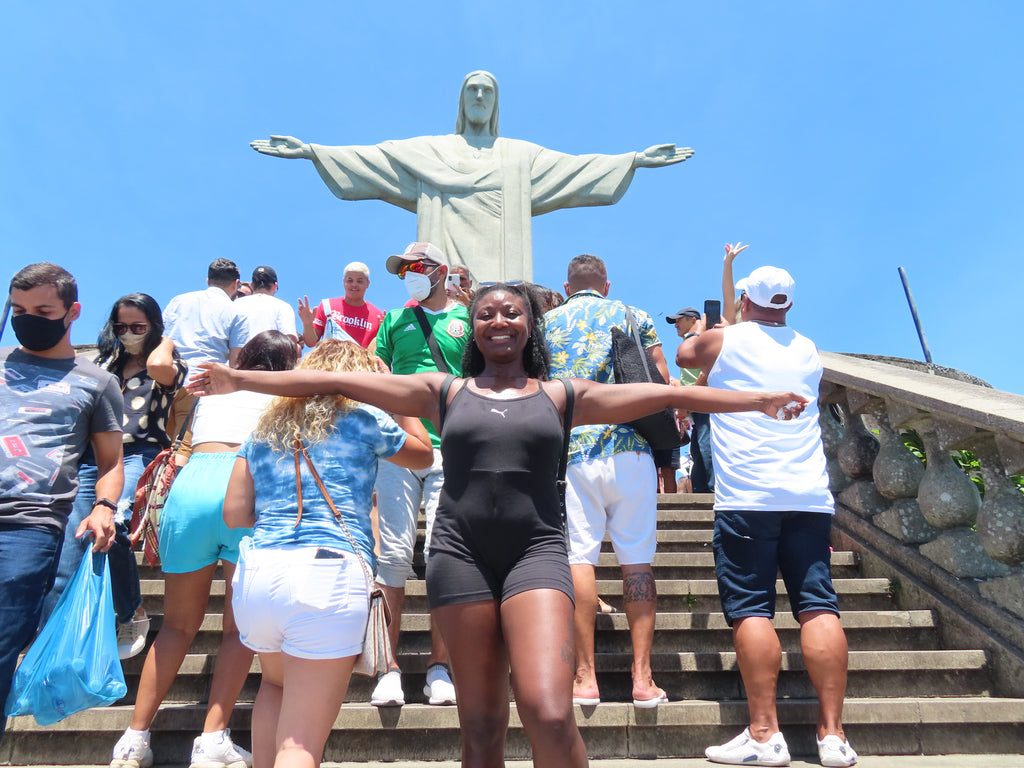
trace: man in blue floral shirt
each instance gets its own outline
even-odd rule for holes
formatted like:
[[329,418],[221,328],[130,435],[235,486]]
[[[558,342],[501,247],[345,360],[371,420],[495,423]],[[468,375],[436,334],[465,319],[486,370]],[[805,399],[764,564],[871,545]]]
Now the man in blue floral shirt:
[[[654,683],[650,666],[655,618],[656,588],[651,566],[656,546],[656,471],[648,443],[629,427],[621,425],[589,425],[573,429],[570,445],[566,500],[568,518],[570,559],[576,596],[575,629],[577,667],[574,685],[574,704],[596,705],[600,700],[594,664],[594,628],[598,604],[595,571],[603,537],[608,532],[622,570],[624,603],[633,647],[633,698],[635,707],[653,708],[668,698]],[[626,304],[606,297],[610,286],[604,261],[587,253],[571,260],[565,285],[567,302],[545,314],[545,336],[551,352],[551,376],[583,378],[606,383],[614,382],[610,329],[617,327],[627,330]],[[632,309],[644,347],[649,349],[665,381],[669,379],[667,366],[652,319],[645,311]]]

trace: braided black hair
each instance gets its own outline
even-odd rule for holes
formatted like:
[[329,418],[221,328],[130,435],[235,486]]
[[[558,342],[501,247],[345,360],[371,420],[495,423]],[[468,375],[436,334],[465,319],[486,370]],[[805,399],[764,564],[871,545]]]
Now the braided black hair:
[[[523,301],[531,331],[523,352],[523,365],[528,376],[543,381],[549,380],[550,358],[543,331],[543,316],[542,311],[534,295],[521,284],[512,285],[500,282],[480,289],[475,294],[469,308],[471,326],[480,302],[487,294],[500,290],[519,296]],[[485,362],[481,353],[475,342],[475,334],[471,331],[463,356],[462,363],[463,376],[470,377],[480,375],[484,370]]]

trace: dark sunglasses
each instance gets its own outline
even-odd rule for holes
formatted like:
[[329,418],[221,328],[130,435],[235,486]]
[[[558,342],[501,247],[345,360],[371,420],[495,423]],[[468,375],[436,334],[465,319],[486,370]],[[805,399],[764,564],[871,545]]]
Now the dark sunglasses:
[[439,266],[430,262],[420,261],[402,263],[396,274],[399,278],[404,279],[407,272],[412,272],[420,274],[431,272]]
[[129,332],[140,335],[147,333],[150,327],[148,323],[132,323],[128,324],[114,323],[113,328],[114,332],[117,336],[121,336]]

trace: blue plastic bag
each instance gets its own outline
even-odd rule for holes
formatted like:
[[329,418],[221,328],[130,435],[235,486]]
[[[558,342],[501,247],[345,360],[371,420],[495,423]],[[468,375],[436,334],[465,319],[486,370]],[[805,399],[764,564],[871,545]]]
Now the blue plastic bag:
[[112,598],[109,567],[106,553],[92,553],[90,548],[47,622],[18,667],[5,707],[5,716],[33,715],[40,726],[51,725],[76,712],[95,706],[106,706],[124,697],[127,691],[117,649],[116,622]]

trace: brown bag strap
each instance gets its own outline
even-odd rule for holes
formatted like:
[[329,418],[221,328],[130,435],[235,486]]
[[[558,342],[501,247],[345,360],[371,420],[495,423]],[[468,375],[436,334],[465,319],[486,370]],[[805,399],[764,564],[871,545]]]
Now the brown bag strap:
[[369,587],[369,596],[372,600],[374,579],[371,571],[345,521],[336,507],[330,495],[314,465],[303,442],[297,439],[293,443],[293,454],[295,463],[298,505],[298,512],[295,526],[297,527],[301,520],[302,512],[302,495],[299,458],[300,454],[305,461],[312,476],[329,507],[342,528],[354,553],[359,560],[366,576]]

